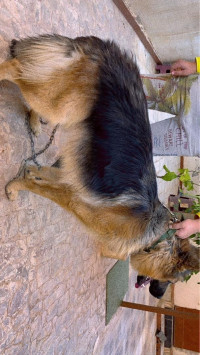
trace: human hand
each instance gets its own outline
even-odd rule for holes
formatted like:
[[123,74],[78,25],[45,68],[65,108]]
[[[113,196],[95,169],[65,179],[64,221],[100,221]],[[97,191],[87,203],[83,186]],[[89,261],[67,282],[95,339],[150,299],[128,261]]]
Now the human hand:
[[171,74],[175,76],[187,76],[193,74],[195,74],[197,70],[196,61],[192,62],[187,61],[183,60],[179,60],[172,64],[171,69]]
[[179,238],[183,239],[187,238],[193,234],[200,232],[200,219],[194,220],[188,219],[181,222],[172,224],[171,228],[176,229],[177,229],[176,233],[175,233]]

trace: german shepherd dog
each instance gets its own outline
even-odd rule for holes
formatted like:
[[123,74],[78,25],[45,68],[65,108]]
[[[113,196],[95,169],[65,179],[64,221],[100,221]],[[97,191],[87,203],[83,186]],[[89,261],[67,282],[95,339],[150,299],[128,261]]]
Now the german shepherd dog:
[[199,250],[188,240],[183,240],[173,237],[170,242],[163,241],[150,251],[146,251],[168,228],[170,214],[158,199],[156,177],[152,154],[152,143],[146,101],[138,69],[133,60],[114,43],[94,37],[81,37],[73,39],[57,35],[43,35],[35,38],[29,38],[18,41],[13,40],[10,47],[11,59],[0,65],[0,80],[8,80],[17,84],[30,108],[30,122],[33,132],[38,134],[40,130],[40,116],[54,125],[59,124],[69,132],[59,163],[59,168],[54,166],[38,168],[33,166],[26,167],[20,177],[10,182],[6,187],[7,196],[11,201],[16,198],[19,190],[28,190],[50,199],[72,213],[94,233],[97,239],[102,245],[102,255],[123,259],[131,254],[131,265],[142,275],[146,275],[157,280],[158,286],[162,283],[174,282],[182,278],[185,272],[199,269]]

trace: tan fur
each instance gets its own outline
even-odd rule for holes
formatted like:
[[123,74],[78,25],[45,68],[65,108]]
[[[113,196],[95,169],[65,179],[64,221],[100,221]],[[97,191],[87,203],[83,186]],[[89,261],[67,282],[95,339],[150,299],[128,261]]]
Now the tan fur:
[[66,49],[64,45],[55,41],[54,42],[46,40],[39,44],[35,44],[28,48],[24,52],[23,50],[18,54],[18,58],[21,64],[21,72],[20,79],[24,80],[30,84],[45,82],[51,80],[52,75],[56,73],[66,71],[70,66],[79,61],[83,57],[83,53],[74,51],[70,57],[66,57]]
[[[129,195],[123,195],[109,203],[102,198],[101,202],[95,195],[88,192],[82,181],[79,163],[77,158],[82,154],[87,155],[88,133],[83,121],[89,114],[98,96],[98,61],[89,59],[88,53],[91,39],[83,43],[84,52],[78,47],[73,47],[70,41],[67,42],[69,46],[69,57],[66,56],[66,49],[59,40],[55,41],[43,40],[42,44],[33,43],[29,50],[22,42],[17,58],[0,64],[0,80],[9,80],[18,85],[31,109],[30,121],[34,132],[38,134],[40,130],[39,115],[53,124],[60,123],[69,132],[64,149],[63,160],[61,169],[45,167],[39,170],[34,167],[27,167],[20,178],[12,181],[6,187],[7,196],[12,200],[16,198],[19,190],[28,190],[52,200],[76,216],[87,227],[93,231],[99,241],[103,244],[104,254],[121,259],[133,253],[132,264],[142,274],[163,280],[173,279],[173,269],[179,260],[179,255],[173,252],[171,257],[171,252],[164,242],[157,248],[148,254],[142,250],[157,236],[148,233],[148,226],[149,222],[133,215],[129,203]],[[184,269],[184,262],[177,266],[180,270]],[[137,194],[135,194],[135,204],[137,204]],[[161,234],[167,229],[163,230],[158,232]],[[174,243],[175,251],[178,246]],[[195,266],[191,263],[191,269]]]
[[105,256],[125,260],[131,253],[131,265],[142,275],[147,275],[153,278],[162,281],[168,281],[175,282],[182,277],[177,275],[185,270],[199,270],[199,249],[191,245],[188,240],[179,240],[175,236],[169,246],[167,240],[157,245],[157,247],[149,252],[144,251],[142,245],[148,244],[148,236],[143,236],[146,227],[145,223],[140,220],[133,217],[128,207],[124,206],[114,206],[108,207],[92,205],[83,201],[79,192],[69,185],[55,182],[60,179],[59,169],[52,167],[43,167],[39,170],[35,167],[30,166],[24,172],[24,176],[9,183],[6,188],[8,197],[12,200],[17,198],[18,191],[23,190],[28,190],[50,199],[68,211],[72,213],[89,229],[93,231],[97,240],[103,244],[102,251]]
[[199,255],[200,249],[192,245],[188,239],[183,240],[173,237],[172,241],[169,244],[166,240],[156,246],[158,247],[147,252],[143,250],[138,253],[131,256],[131,263],[134,269],[139,270],[141,275],[147,275],[155,279],[162,281],[169,281],[174,282],[185,279],[178,274],[187,270],[199,270],[200,267],[199,262]]
[[86,56],[82,55],[79,59],[73,62],[65,68],[55,70],[51,73],[50,73],[45,81],[39,81],[39,77],[40,73],[36,73],[37,80],[32,82],[26,79],[26,75],[24,75],[24,67],[17,59],[13,59],[0,65],[0,81],[5,79],[15,83],[19,86],[25,99],[32,109],[34,111],[39,115],[53,124],[61,123],[67,128],[75,124],[84,120],[88,115],[96,98],[97,92],[95,88],[98,75],[97,76],[98,68],[96,63],[90,62]]
[[[86,203],[80,198],[80,194],[67,184],[56,183],[57,179],[59,176],[56,170],[60,169],[44,167],[39,170],[34,167],[28,167],[24,173],[25,176],[13,181],[8,184],[6,189],[8,197],[12,200],[16,198],[18,190],[28,190],[50,199],[58,204],[62,207],[71,212],[90,229],[94,231],[98,240],[104,243],[110,251],[118,257],[122,257],[128,253],[129,254],[138,250],[141,244],[139,236],[143,235],[145,228],[145,224],[141,224],[141,221],[134,218],[127,207],[122,206],[106,207],[97,207],[88,203]],[[138,239],[138,244],[136,239],[133,244],[134,234]]]

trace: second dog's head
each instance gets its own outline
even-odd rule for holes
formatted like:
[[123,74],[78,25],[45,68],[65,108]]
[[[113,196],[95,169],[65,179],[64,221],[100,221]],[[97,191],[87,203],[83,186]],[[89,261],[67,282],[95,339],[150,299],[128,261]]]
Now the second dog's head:
[[174,236],[171,241],[169,245],[167,241],[160,242],[155,248],[148,251],[142,251],[136,254],[131,254],[131,264],[134,269],[138,271],[139,275],[144,275],[150,277],[153,281],[150,286],[150,291],[155,297],[160,298],[164,293],[169,283],[174,283],[178,281],[183,281],[186,276],[191,272],[200,270],[199,255],[200,248],[196,246],[188,239],[183,240],[178,238]]

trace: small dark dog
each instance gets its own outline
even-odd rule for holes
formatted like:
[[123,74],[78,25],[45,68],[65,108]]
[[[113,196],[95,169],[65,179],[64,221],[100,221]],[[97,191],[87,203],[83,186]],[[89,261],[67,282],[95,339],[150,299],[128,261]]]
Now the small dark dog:
[[33,130],[37,135],[40,130],[39,116],[53,124],[60,124],[70,132],[61,156],[60,167],[44,167],[39,170],[31,166],[25,169],[23,176],[9,183],[6,188],[7,195],[11,200],[16,198],[19,190],[29,190],[52,200],[77,216],[86,226],[92,230],[103,246],[103,255],[119,258],[124,258],[131,254],[131,263],[140,273],[162,281],[177,281],[186,269],[193,270],[199,269],[198,250],[187,240],[180,240],[174,237],[170,243],[163,241],[149,252],[145,252],[168,228],[170,214],[158,199],[155,170],[153,162],[151,133],[145,96],[137,66],[127,54],[122,52],[115,43],[92,37],[83,37],[72,39],[56,35],[46,35],[12,42],[11,51],[12,59],[0,64],[0,80],[7,79],[17,84],[30,107],[30,122]]

